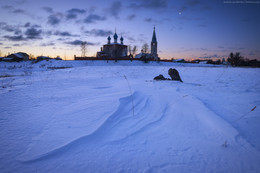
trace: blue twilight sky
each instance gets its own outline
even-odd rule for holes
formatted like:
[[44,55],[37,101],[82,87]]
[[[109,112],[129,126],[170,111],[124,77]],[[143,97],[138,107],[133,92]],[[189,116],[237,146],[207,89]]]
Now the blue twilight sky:
[[11,53],[21,51],[37,56],[41,55],[52,56],[60,56],[66,59],[73,59],[74,55],[81,56],[81,50],[80,45],[81,41],[87,41],[87,56],[94,56],[101,46],[107,42],[107,38],[109,34],[114,34],[115,27],[118,35],[124,37],[124,44],[128,45],[137,46],[139,53],[144,42],[150,44],[152,37],[153,28],[155,25],[158,44],[158,53],[161,58],[183,58],[187,59],[198,58],[218,58],[227,57],[230,52],[240,52],[245,58],[254,59],[256,58],[260,60],[260,0],[243,1],[225,0],[127,0],[45,0],[0,0],[0,52],[2,56]]

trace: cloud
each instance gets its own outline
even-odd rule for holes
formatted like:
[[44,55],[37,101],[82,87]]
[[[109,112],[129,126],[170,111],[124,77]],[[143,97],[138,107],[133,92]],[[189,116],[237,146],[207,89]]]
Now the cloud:
[[54,46],[56,45],[52,42],[48,43],[44,43],[40,45],[44,47],[50,46]]
[[[65,37],[73,37],[78,35],[74,35],[66,31],[55,31],[53,35]],[[50,32],[50,34],[51,34],[51,33]]]
[[134,14],[130,15],[127,17],[127,20],[132,20],[137,16]]
[[86,31],[85,33],[95,36],[105,37],[106,36],[111,35],[114,33],[112,31],[108,30],[97,29],[93,29],[90,31]]
[[27,39],[22,36],[23,35],[14,36],[10,36],[6,35],[3,37],[11,41],[23,41]]
[[53,13],[53,11],[54,13],[53,8],[49,7],[42,7],[43,10],[48,13]]
[[86,10],[82,9],[74,8],[71,9],[66,12],[66,18],[67,20],[72,19],[76,19],[78,16],[78,14],[82,14],[86,13]]
[[26,30],[25,33],[27,39],[41,39],[42,30],[38,30],[35,28],[30,28]]
[[134,0],[133,4],[132,2],[131,5],[130,4],[129,8],[140,9],[138,8],[154,9],[163,9],[168,7],[167,0]]
[[12,10],[13,8],[13,6],[9,5],[6,5],[2,6],[2,8],[8,10]]
[[208,59],[217,58],[221,58],[223,57],[216,54],[213,55],[206,56],[200,57],[197,58],[202,59]]
[[102,21],[106,20],[106,17],[103,17],[95,14],[91,14],[84,19],[84,23],[88,23],[87,24],[91,23],[95,23],[97,21]]
[[30,24],[32,23],[28,22],[26,23],[25,23],[24,27],[30,27],[32,25]]
[[26,23],[22,26],[26,28],[30,27],[37,28],[41,28],[41,26],[36,24],[33,25],[29,22]]
[[0,29],[7,32],[14,32],[15,35],[17,35],[21,34],[21,30],[19,26],[17,26],[9,25],[4,22],[0,22]]
[[22,9],[15,9],[11,12],[13,13],[18,14],[26,14],[26,12]]
[[120,18],[118,16],[122,8],[122,5],[120,1],[114,1],[111,5],[111,6],[108,10],[111,15],[112,16],[116,18],[116,19]]
[[48,22],[47,23],[53,26],[54,26],[58,25],[61,21],[63,16],[61,13],[57,13],[49,15],[48,20]]
[[[82,44],[84,42],[80,40],[73,40],[75,41],[65,42],[66,44],[78,46]],[[97,45],[99,44],[97,43],[87,42],[87,46],[90,45],[90,46]]]

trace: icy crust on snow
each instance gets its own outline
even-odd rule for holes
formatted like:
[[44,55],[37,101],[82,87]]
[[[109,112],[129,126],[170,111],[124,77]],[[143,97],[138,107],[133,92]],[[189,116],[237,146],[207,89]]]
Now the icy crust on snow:
[[[128,66],[119,62],[115,66],[105,62],[68,61],[51,62],[44,61],[35,64],[7,63],[0,63],[0,81],[5,87],[0,87],[0,142],[0,172],[260,172],[260,133],[259,129],[260,113],[260,70],[249,68],[234,68],[223,66],[214,67],[210,66],[181,65],[172,63],[165,65],[153,63],[147,65],[137,64]],[[184,82],[164,81],[152,81],[153,77],[159,74],[167,75],[169,66],[178,70]],[[72,67],[70,68],[49,68],[47,67]],[[255,111],[250,111],[255,105]]]

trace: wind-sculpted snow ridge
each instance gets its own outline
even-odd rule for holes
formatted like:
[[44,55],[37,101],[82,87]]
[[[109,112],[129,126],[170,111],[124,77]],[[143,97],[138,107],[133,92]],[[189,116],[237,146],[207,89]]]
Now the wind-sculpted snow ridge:
[[[97,129],[92,133],[88,135],[83,136],[57,148],[53,149],[48,152],[37,155],[34,155],[34,153],[30,152],[30,147],[26,153],[21,156],[20,159],[23,162],[33,162],[41,160],[50,158],[56,155],[63,154],[67,152],[77,146],[92,143],[101,143],[103,144],[117,142],[126,138],[130,136],[134,135],[143,130],[147,127],[159,121],[163,118],[164,114],[167,109],[167,106],[163,107],[158,107],[158,109],[152,109],[155,100],[150,98],[152,96],[147,96],[139,92],[135,92],[134,94],[120,99],[120,104],[116,111]],[[134,107],[136,112],[133,117],[132,110],[132,96],[134,99]]]

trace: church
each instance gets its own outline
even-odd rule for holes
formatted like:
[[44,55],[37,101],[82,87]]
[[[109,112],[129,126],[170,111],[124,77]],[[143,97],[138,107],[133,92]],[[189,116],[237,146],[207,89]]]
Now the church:
[[[96,57],[100,59],[126,59],[130,58],[128,55],[128,46],[123,44],[124,39],[121,35],[120,42],[119,44],[117,40],[118,38],[118,36],[115,30],[115,34],[113,36],[114,41],[112,42],[111,43],[111,38],[109,35],[107,39],[107,44],[103,45],[103,46],[99,52],[97,52],[97,56]],[[134,59],[144,59],[155,60],[159,60],[159,58],[157,52],[157,40],[155,30],[155,26],[154,28],[151,43],[151,53],[147,53],[142,50],[141,53],[136,55]]]
[[103,45],[103,48],[102,46],[101,51],[97,52],[97,58],[107,58],[105,59],[114,58],[122,58],[127,57],[127,45],[125,45],[123,44],[123,40],[124,40],[122,36],[121,35],[120,42],[119,44],[117,40],[118,38],[116,31],[113,37],[114,38],[114,42],[111,43],[111,38],[109,35],[107,39],[107,44]]
[[136,55],[135,58],[139,58],[145,60],[145,59],[150,60],[160,60],[159,56],[158,58],[157,49],[157,40],[155,31],[155,27],[154,27],[152,39],[151,44],[151,53],[147,53],[142,50],[141,49],[141,53]]

